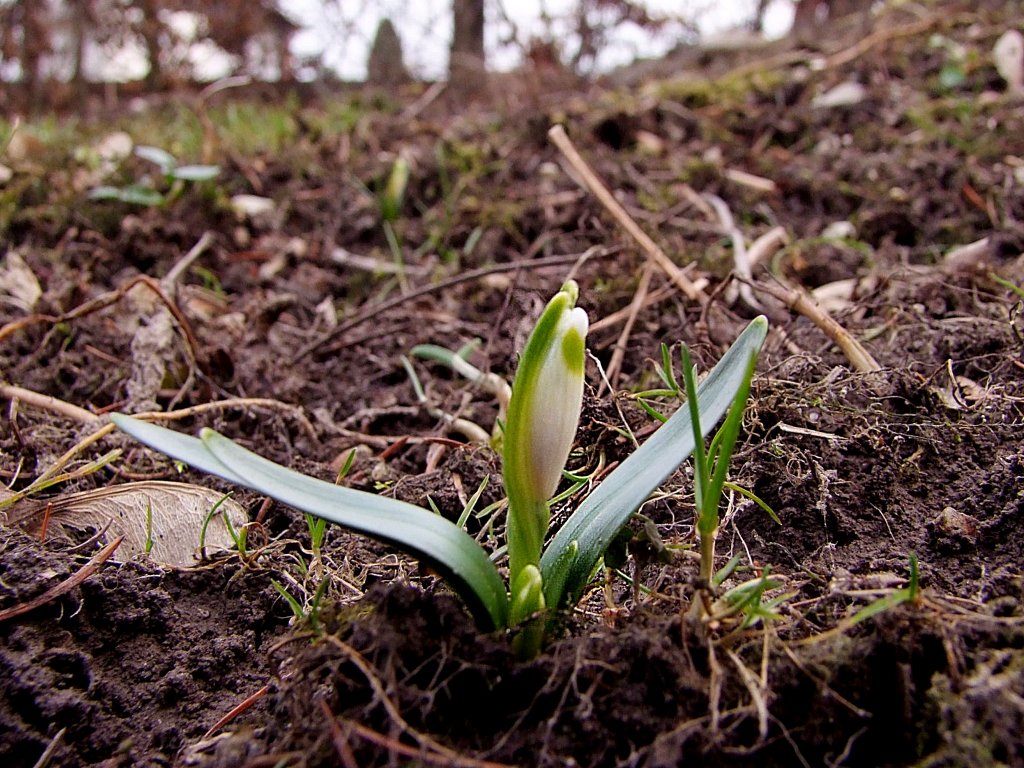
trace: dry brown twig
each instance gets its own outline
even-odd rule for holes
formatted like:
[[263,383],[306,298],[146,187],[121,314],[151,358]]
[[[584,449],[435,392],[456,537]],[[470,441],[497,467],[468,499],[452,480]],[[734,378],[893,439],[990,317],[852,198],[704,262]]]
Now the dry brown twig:
[[137,275],[113,290],[105,293],[61,315],[39,314],[31,314],[8,323],[0,328],[0,342],[12,334],[31,325],[44,322],[52,324],[68,322],[109,307],[124,298],[132,288],[140,284],[151,290],[168,309],[177,323],[186,341],[191,365],[198,359],[198,343],[187,320],[174,302],[166,294],[160,282],[148,275]]
[[[236,398],[220,401],[215,401],[168,412],[148,412],[133,414],[135,418],[146,421],[176,421],[206,412],[231,408],[263,407],[281,410],[292,415],[315,444],[320,442],[314,427],[299,407],[266,398]],[[0,396],[14,401],[21,401],[56,413],[91,426],[99,424],[102,417],[67,402],[15,386],[0,384]],[[3,500],[4,506],[29,496],[54,479],[63,468],[90,446],[115,431],[114,424],[107,422],[70,448],[28,486],[17,493],[15,499],[8,498]]]
[[583,260],[609,257],[619,252],[619,248],[592,247],[582,254],[559,256],[538,259],[528,258],[506,264],[496,264],[458,274],[389,299],[368,305],[324,335],[303,347],[288,362],[294,364],[319,348],[339,338],[351,330],[377,317],[382,313],[423,296],[439,292],[465,282],[470,282],[494,274],[554,267],[571,266]]
[[721,197],[711,194],[702,195],[714,210],[722,230],[730,239],[732,245],[733,255],[734,271],[739,279],[738,286],[738,295],[748,307],[758,312],[763,310],[762,304],[753,296],[749,282],[752,277],[751,265],[745,239],[743,234],[736,225],[731,211],[728,205]]
[[642,272],[636,291],[627,312],[624,324],[613,350],[606,372],[606,378],[602,379],[597,392],[598,396],[602,395],[606,384],[612,388],[616,386],[632,329],[638,316],[646,301],[649,291],[650,283],[655,266],[653,261],[648,260]]
[[690,299],[704,305],[708,302],[708,297],[701,286],[690,279],[639,226],[612,194],[580,154],[567,135],[563,126],[555,125],[547,132],[550,139],[562,153],[573,169],[584,181],[588,189],[609,212],[617,222],[642,248],[651,260],[659,266],[673,283]]
[[919,21],[896,27],[886,26],[865,37],[852,46],[827,58],[825,63],[827,68],[837,68],[858,58],[875,46],[894,40],[917,35],[927,31],[942,21],[944,17],[939,14],[935,14]]
[[47,768],[57,749],[62,743],[67,731],[67,726],[59,730],[53,737],[32,768]]
[[752,283],[753,288],[782,302],[787,308],[808,318],[838,346],[856,371],[863,372],[873,372],[880,371],[881,367],[869,352],[827,312],[816,303],[803,289],[765,283]]
[[330,729],[333,745],[343,768],[358,768],[358,763],[349,743],[349,734],[343,731],[326,700],[321,699],[319,703],[323,715]]
[[175,298],[178,281],[184,273],[214,242],[214,235],[207,230],[200,238],[192,248],[180,259],[176,262],[160,281],[161,286],[171,298]]
[[[286,412],[296,419],[309,438],[315,442],[320,442],[315,429],[300,407],[269,398],[231,398],[209,402],[170,411],[151,411],[132,414],[134,418],[146,421],[177,421],[207,412],[237,408],[241,409],[263,407]],[[35,407],[51,411],[82,423],[91,425],[100,422],[102,416],[57,398],[12,385],[0,384],[0,397],[12,400],[19,400]],[[108,424],[88,438],[90,444],[99,438],[113,431],[112,425]]]
[[101,418],[96,414],[81,407],[57,398],[20,387],[0,383],[0,397],[13,401],[18,401],[35,408],[52,412],[72,420],[85,424],[97,424]]
[[[617,311],[604,316],[590,324],[589,332],[592,333],[616,326],[627,321],[633,309],[631,305]],[[646,309],[658,304],[677,293],[675,286],[667,285],[652,291],[645,297],[641,309]]]
[[343,719],[344,724],[359,736],[383,748],[402,756],[433,765],[443,766],[447,768],[510,768],[505,764],[476,759],[466,756],[460,756],[452,757],[446,754],[435,754],[411,747],[377,732],[353,720]]
[[237,717],[249,709],[257,702],[262,699],[268,694],[270,689],[269,685],[266,685],[247,697],[234,707],[214,724],[202,737],[203,740],[209,739],[218,731]]
[[99,567],[111,557],[123,540],[123,537],[117,537],[105,546],[84,566],[76,573],[32,600],[11,607],[0,612],[0,622],[5,621],[31,611],[65,594],[83,582],[100,568]]

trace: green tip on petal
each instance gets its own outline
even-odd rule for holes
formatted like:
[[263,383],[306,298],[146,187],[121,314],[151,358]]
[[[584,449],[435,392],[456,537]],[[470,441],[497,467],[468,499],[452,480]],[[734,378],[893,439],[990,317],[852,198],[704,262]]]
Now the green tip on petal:
[[563,359],[570,373],[577,376],[582,376],[585,362],[585,345],[584,338],[577,327],[570,327],[566,332],[562,340],[562,351]]

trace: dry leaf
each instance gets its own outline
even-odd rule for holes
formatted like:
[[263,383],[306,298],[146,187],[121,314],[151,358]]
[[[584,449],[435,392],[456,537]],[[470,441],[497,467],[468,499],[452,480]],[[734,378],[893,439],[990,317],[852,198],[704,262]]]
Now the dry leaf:
[[24,312],[28,313],[32,311],[42,294],[42,290],[39,282],[32,270],[17,251],[11,250],[6,255],[0,266],[0,302]]
[[223,519],[226,513],[236,534],[247,522],[247,515],[239,504],[218,491],[185,483],[157,481],[145,481],[71,494],[38,504],[17,519],[18,525],[32,533],[39,533],[47,508],[51,507],[47,533],[52,535],[56,526],[79,531],[88,530],[103,531],[105,541],[123,534],[124,540],[117,552],[118,557],[124,559],[146,554],[147,541],[152,542],[149,554],[156,562],[177,567],[195,566],[201,561],[200,544],[204,523],[216,506],[216,511],[206,527],[203,545],[207,556],[234,548],[235,544]]

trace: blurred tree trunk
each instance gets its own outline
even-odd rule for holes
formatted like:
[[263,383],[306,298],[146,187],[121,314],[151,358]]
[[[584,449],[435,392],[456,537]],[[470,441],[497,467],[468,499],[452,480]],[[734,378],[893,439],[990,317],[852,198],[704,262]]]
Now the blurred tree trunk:
[[471,94],[479,92],[485,87],[487,78],[484,48],[484,0],[453,0],[452,6],[453,24],[453,35],[450,53],[449,70],[449,82],[451,87],[464,94]]
[[159,89],[163,84],[164,77],[161,62],[161,41],[162,25],[158,15],[160,4],[159,0],[138,0],[134,3],[140,10],[142,14],[142,19],[138,29],[143,41],[149,64],[149,69],[145,78],[145,84],[149,90]]
[[868,17],[873,0],[795,0],[795,10],[792,34],[801,37],[809,38],[826,23],[847,16],[860,12]]
[[20,24],[22,32],[21,46],[19,59],[22,72],[23,98],[23,107],[30,112],[35,111],[40,105],[42,95],[40,91],[42,73],[41,68],[45,54],[50,50],[51,44],[48,33],[47,10],[44,0],[21,0],[16,3],[16,8],[20,8]]
[[369,84],[386,88],[396,88],[410,81],[411,77],[405,66],[401,41],[393,24],[387,17],[380,21],[372,45],[367,64],[367,80]]
[[72,97],[77,105],[81,105],[84,101],[86,89],[84,69],[84,56],[87,34],[92,25],[90,19],[90,0],[79,0],[69,3],[70,56],[72,60],[71,81]]

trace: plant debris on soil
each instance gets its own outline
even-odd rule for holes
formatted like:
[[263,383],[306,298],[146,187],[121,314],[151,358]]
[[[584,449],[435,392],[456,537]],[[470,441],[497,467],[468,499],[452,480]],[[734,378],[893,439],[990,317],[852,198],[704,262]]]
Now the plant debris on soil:
[[[0,504],[0,752],[5,766],[620,766],[1024,766],[1024,407],[1024,109],[990,62],[996,39],[1019,22],[1017,3],[902,4],[861,25],[832,28],[812,50],[793,43],[635,87],[552,92],[528,74],[500,75],[500,104],[354,90],[281,104],[224,103],[203,120],[174,103],[61,127],[28,121],[0,159],[13,173],[0,188],[0,385],[6,406],[0,434]],[[571,470],[587,475],[623,459],[659,425],[634,395],[658,386],[659,345],[687,344],[706,372],[749,319],[764,312],[771,324],[729,479],[765,500],[782,522],[736,493],[723,518],[717,559],[740,558],[736,581],[767,573],[774,612],[749,626],[699,623],[689,607],[706,589],[697,580],[692,488],[685,464],[632,522],[619,550],[537,659],[517,660],[506,636],[483,634],[434,572],[380,545],[333,527],[315,548],[303,515],[175,464],[106,427],[105,412],[168,412],[171,426],[190,434],[207,425],[265,456],[311,475],[429,506],[456,520],[479,489],[467,526],[485,544],[504,528],[499,458],[465,423],[490,433],[498,411],[493,397],[439,365],[408,356],[416,344],[475,345],[472,363],[507,379],[541,306],[572,272],[590,318],[588,390]],[[116,490],[128,481],[186,481],[229,494],[250,514],[244,547],[185,564],[117,553],[100,565],[88,563],[117,533],[50,503],[74,493]],[[95,147],[115,129],[188,161],[218,164],[218,177],[165,190],[160,205],[89,198],[91,187],[135,184],[153,170],[139,157],[107,168]],[[708,297],[692,301],[584,188],[546,135],[559,122],[630,215]],[[819,325],[777,298],[811,294],[877,365],[857,366]],[[384,187],[397,157],[411,168],[401,209],[382,217]],[[195,537],[203,519],[176,531],[148,513],[133,522],[151,535]],[[737,237],[762,255],[745,281],[732,276]],[[851,82],[857,98],[822,98]],[[573,505],[572,497],[554,510],[554,526]]]

